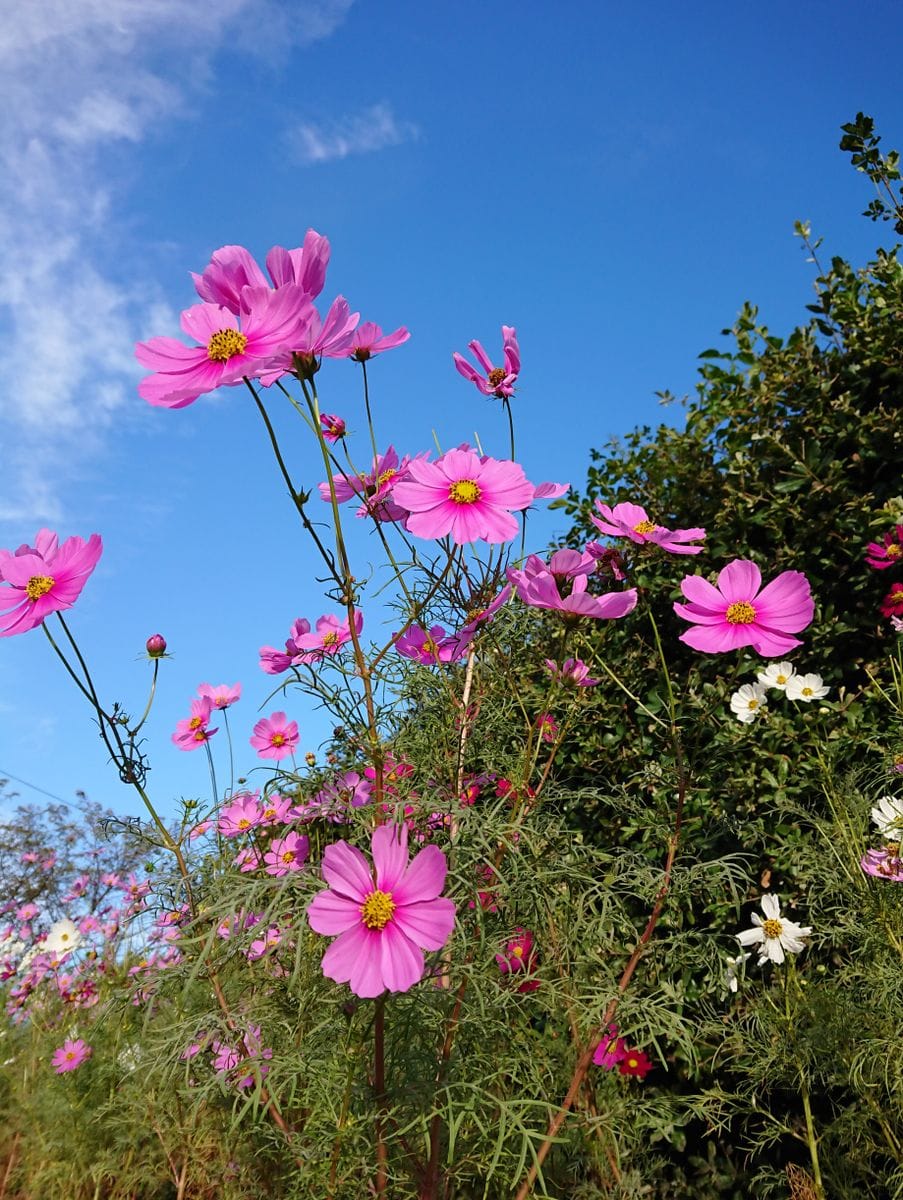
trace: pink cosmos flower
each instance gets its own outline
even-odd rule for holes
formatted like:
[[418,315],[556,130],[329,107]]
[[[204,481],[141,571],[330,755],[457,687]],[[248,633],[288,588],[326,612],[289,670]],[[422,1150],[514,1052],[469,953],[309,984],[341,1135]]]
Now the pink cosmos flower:
[[212,710],[212,703],[210,699],[205,697],[191,700],[191,717],[177,721],[176,731],[171,736],[171,741],[184,751],[190,751],[198,749],[207,742],[218,731],[218,727],[208,728]]
[[242,684],[238,683],[231,686],[225,684],[213,686],[203,682],[197,689],[197,693],[200,698],[209,698],[214,709],[225,709],[237,702],[241,696]]
[[217,824],[219,832],[226,837],[240,836],[263,822],[258,792],[246,792],[232,797],[230,803],[221,810]]
[[42,623],[51,613],[71,608],[97,564],[102,551],[102,541],[99,535],[93,533],[87,542],[76,536],[67,538],[60,547],[57,535],[48,529],[42,529],[36,534],[34,547],[23,543],[16,551],[0,550],[0,582],[8,584],[8,590],[0,592],[0,637],[26,632]]
[[[341,620],[333,615],[326,614],[317,619],[315,632],[301,635],[294,640],[299,649],[308,653],[308,661],[315,661],[324,656],[337,654],[343,646],[351,640],[351,633],[348,615]],[[354,611],[354,624],[356,635],[361,633],[363,622],[363,614],[358,610]]]
[[618,1025],[611,1023],[607,1026],[609,1037],[602,1040],[597,1046],[593,1056],[593,1063],[607,1070],[613,1070],[624,1059],[627,1053],[626,1040],[618,1037]]
[[[532,974],[537,965],[537,956],[531,931],[518,927],[513,938],[506,942],[503,953],[495,955],[499,969],[503,975]],[[540,985],[538,979],[526,979],[517,986],[517,992],[530,992],[538,989]]]
[[686,543],[705,539],[706,531],[701,528],[670,530],[651,521],[645,509],[632,503],[619,503],[612,509],[597,499],[595,505],[601,517],[591,516],[591,521],[603,533],[613,537],[626,537],[636,544],[652,543],[671,553],[678,554],[698,554],[704,547],[687,545]]
[[81,1039],[66,1039],[62,1047],[58,1048],[54,1053],[51,1061],[56,1073],[59,1074],[75,1070],[89,1058],[93,1049]]
[[587,591],[588,572],[595,568],[595,560],[589,555],[582,555],[573,550],[559,550],[554,552],[548,564],[535,555],[529,555],[522,570],[508,567],[507,576],[514,585],[520,599],[530,606],[557,611],[568,617],[588,617],[596,619],[618,619],[634,609],[638,598],[635,588],[597,596]]
[[749,645],[763,657],[780,657],[802,643],[789,635],[801,631],[811,622],[814,614],[814,604],[806,575],[796,571],[785,571],[763,588],[760,570],[756,564],[747,560],[734,560],[720,571],[716,587],[699,575],[685,577],[680,586],[689,604],[674,603],[675,613],[694,624],[680,639],[695,649],[708,653],[719,653]]
[[559,727],[552,714],[547,712],[539,714],[536,719],[535,726],[538,731],[543,742],[549,744],[554,744],[559,730]]
[[551,659],[544,660],[546,668],[553,679],[582,688],[596,686],[600,681],[594,678],[589,677],[589,668],[581,659],[567,658],[560,667]]
[[354,995],[365,998],[378,996],[385,990],[404,993],[421,980],[425,970],[423,951],[442,949],[454,926],[455,904],[440,895],[448,869],[444,855],[435,845],[426,845],[408,864],[408,832],[406,826],[378,825],[372,836],[373,869],[362,852],[344,841],[328,845],[324,853],[322,871],[329,888],[316,895],[307,908],[308,923],[315,932],[336,938],[323,957],[323,975],[339,983],[348,982]]
[[266,258],[267,269],[276,288],[294,284],[298,286],[311,298],[318,297],[325,285],[325,277],[330,255],[329,239],[310,228],[306,233],[302,247],[290,250],[277,246],[272,248]]
[[[200,299],[226,308],[237,315],[240,311],[243,291],[248,287],[256,288],[268,287],[267,280],[256,261],[247,249],[241,246],[229,245],[216,250],[203,274],[191,273]],[[305,236],[303,247],[289,250],[277,246],[271,249],[266,260],[267,268],[274,287],[297,285],[306,297],[311,299],[319,295],[325,284],[325,276],[330,254],[329,241],[311,228]]]
[[621,553],[617,548],[604,546],[596,541],[589,541],[584,545],[585,552],[591,554],[597,563],[597,572],[604,575],[611,575],[616,581],[620,582],[626,579],[625,562]]
[[233,865],[237,867],[241,873],[251,873],[260,868],[262,864],[262,857],[259,850],[254,845],[240,850],[233,860]]
[[162,658],[166,653],[167,644],[164,638],[161,634],[154,634],[149,637],[146,642],[146,652],[149,658],[154,659]]
[[455,662],[463,656],[473,634],[446,635],[444,628],[436,624],[427,631],[417,625],[411,625],[395,640],[395,649],[401,655],[425,665]]
[[248,961],[255,961],[261,958],[271,949],[281,944],[282,938],[282,932],[277,926],[271,926],[266,931],[262,938],[253,940],[246,956]]
[[[354,498],[364,500],[355,514],[359,517],[371,516],[378,520],[389,521],[403,521],[408,515],[407,510],[395,503],[392,493],[397,484],[408,477],[408,468],[411,460],[408,455],[400,460],[394,446],[390,445],[385,453],[374,458],[371,471],[357,476],[342,474],[334,475],[332,481],[337,503],[343,503]],[[327,503],[332,501],[329,482],[323,482],[317,485],[322,500]]]
[[319,368],[320,360],[324,357],[345,357],[350,352],[352,335],[359,319],[359,313],[351,313],[347,302],[344,297],[338,295],[323,318],[311,304],[307,306],[304,324],[299,324],[293,338],[285,343],[285,348],[273,356],[269,365],[259,373],[263,386],[269,386],[285,372],[301,373],[305,378],[311,378]]
[[292,799],[280,796],[277,792],[271,792],[263,799],[261,814],[261,824],[267,825],[288,824],[292,819],[290,813],[292,806]]
[[303,618],[295,619],[291,628],[290,637],[286,640],[284,652],[268,646],[261,647],[259,652],[261,669],[270,674],[282,673],[290,668],[311,661],[312,656],[300,649],[297,643],[297,639],[310,631],[310,622]]
[[350,356],[357,361],[364,362],[374,355],[396,347],[410,339],[410,333],[405,327],[401,327],[389,334],[384,334],[381,327],[371,322],[364,322],[358,327],[352,338]]
[[880,540],[868,544],[865,554],[866,563],[873,568],[879,570],[886,569],[900,563],[903,556],[903,525],[896,525],[894,529],[883,534]]
[[482,625],[487,624],[493,620],[501,608],[505,605],[512,595],[512,588],[510,584],[506,584],[498,594],[487,604],[480,594],[471,597],[466,615],[466,623],[459,632],[461,636],[474,634]]
[[[157,337],[136,346],[136,356],[141,364],[154,372],[142,380],[137,391],[152,405],[173,408],[185,407],[204,393],[241,383],[242,379],[262,376],[268,364],[284,346],[298,343],[309,306],[301,289],[289,285],[274,292],[262,286],[246,288],[242,291],[241,328],[237,316],[220,305],[204,303],[187,308],[181,315],[181,329],[197,343],[190,347],[173,338]],[[268,373],[271,382],[290,367]]]
[[278,761],[293,754],[299,742],[299,730],[296,721],[288,721],[285,712],[273,712],[268,718],[263,718],[256,723],[250,742],[260,758],[268,758]]
[[408,478],[395,486],[394,499],[411,514],[406,519],[406,528],[417,537],[436,539],[448,535],[459,545],[480,540],[490,543],[504,543],[517,535],[518,523],[512,512],[528,508],[534,498],[534,488],[519,465],[511,461],[482,458],[472,449],[455,448],[449,451],[434,463],[414,458],[408,466]]
[[282,877],[289,873],[301,870],[309,855],[309,840],[307,836],[291,831],[282,838],[274,839],[264,857],[267,874],[276,877]]
[[628,1076],[633,1076],[643,1079],[653,1068],[653,1063],[643,1051],[636,1049],[626,1049],[624,1056],[618,1064],[618,1070],[621,1075]]
[[495,367],[479,341],[474,340],[467,344],[485,373],[480,373],[458,352],[453,352],[453,360],[458,371],[463,377],[474,383],[482,394],[499,398],[505,398],[513,395],[521,363],[515,328],[502,325],[503,347],[503,366]]
[[[893,584],[881,603],[880,610],[883,616],[890,618],[903,616],[903,583],[898,583]],[[0,564],[0,571],[2,571],[2,564]]]
[[349,770],[344,772],[331,783],[322,788],[309,802],[296,806],[291,813],[293,818],[307,822],[320,819],[341,823],[348,819],[349,809],[361,807],[371,802],[373,785],[370,780],[363,778],[355,771]]
[[869,849],[861,859],[860,864],[864,872],[871,876],[893,882],[903,882],[903,859],[901,855],[899,843],[893,843],[877,849]]
[[320,414],[320,421],[321,430],[326,441],[332,444],[346,436],[346,424],[344,420],[335,414]]

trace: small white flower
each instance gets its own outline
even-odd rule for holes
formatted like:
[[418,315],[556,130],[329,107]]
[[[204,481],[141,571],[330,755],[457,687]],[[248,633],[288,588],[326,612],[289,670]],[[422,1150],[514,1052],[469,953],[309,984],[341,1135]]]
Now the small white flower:
[[785,693],[788,699],[809,702],[818,699],[822,699],[828,695],[830,689],[824,685],[821,676],[815,673],[803,675],[795,675],[788,682]]
[[52,926],[41,947],[42,951],[53,954],[65,953],[76,948],[81,940],[81,935],[76,925],[67,918],[62,918]]
[[748,684],[740,687],[732,696],[730,702],[730,709],[742,723],[750,723],[766,708],[766,688],[759,684]]
[[795,674],[795,670],[791,662],[770,663],[765,670],[758,673],[757,678],[760,684],[766,687],[784,691],[791,679]]
[[754,927],[735,936],[743,947],[757,946],[759,954],[758,965],[762,966],[769,960],[778,964],[783,963],[786,951],[797,955],[806,947],[803,939],[812,933],[811,927],[803,927],[780,917],[780,904],[778,898],[769,892],[761,897],[761,905],[765,920],[756,913],[751,914]]
[[891,616],[890,620],[893,628],[897,633],[903,632],[903,618],[895,616]]
[[751,957],[750,953],[740,953],[736,957],[728,958],[725,968],[725,984],[731,993],[736,993],[738,989],[739,972],[747,960]]
[[903,834],[903,800],[888,795],[879,799],[876,806],[871,809],[871,818],[881,836],[889,840],[899,840]]

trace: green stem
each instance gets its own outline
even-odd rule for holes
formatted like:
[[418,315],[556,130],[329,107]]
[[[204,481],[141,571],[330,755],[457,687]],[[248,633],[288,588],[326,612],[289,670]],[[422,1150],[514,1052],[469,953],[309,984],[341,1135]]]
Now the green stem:
[[825,1200],[825,1196],[818,1155],[817,1144],[818,1140],[816,1135],[811,1107],[809,1090],[804,1077],[801,1075],[800,1082],[801,1092],[806,1123],[807,1139],[810,1155],[816,1192],[819,1200]]
[[155,658],[153,665],[153,673],[150,691],[147,703],[144,711],[138,723],[133,728],[128,731],[132,739],[139,732],[149,715],[154,700],[160,661],[159,658]]

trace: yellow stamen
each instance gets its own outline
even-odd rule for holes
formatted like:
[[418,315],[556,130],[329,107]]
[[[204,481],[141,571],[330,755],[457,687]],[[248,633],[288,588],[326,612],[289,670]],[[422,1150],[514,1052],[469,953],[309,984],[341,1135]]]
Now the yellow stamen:
[[33,576],[28,581],[25,588],[27,598],[33,602],[35,602],[50,591],[53,587],[55,583],[54,578],[47,576]]
[[523,947],[518,945],[512,948],[512,952],[513,956],[519,959],[523,957],[524,951]]
[[782,930],[782,923],[776,919],[768,919],[764,921],[762,928],[764,933],[767,938],[776,939],[780,937]]
[[439,652],[439,648],[436,642],[428,636],[423,643],[423,651],[433,657],[438,657]]
[[271,738],[271,746],[280,747],[285,744],[286,740],[285,736],[280,733],[274,733]]
[[338,633],[332,631],[323,636],[323,647],[334,645],[338,643]]
[[744,601],[731,603],[727,609],[725,614],[727,622],[737,625],[740,624],[752,624],[756,619],[756,611],[751,603]]
[[374,890],[365,900],[360,909],[363,924],[370,929],[382,930],[389,923],[395,910],[396,906],[390,894],[379,890]]
[[481,498],[481,490],[476,481],[465,479],[457,481],[450,486],[448,495],[451,500],[457,504],[466,505],[473,504]]
[[652,534],[657,528],[656,524],[648,520],[643,520],[632,527],[634,532],[641,534]]
[[895,543],[886,547],[885,553],[887,558],[895,558],[903,554],[903,546]]
[[203,720],[200,716],[196,716],[190,719],[188,727],[193,730],[197,729],[199,727],[203,724]]
[[489,372],[487,377],[489,382],[492,387],[497,388],[505,378],[507,373],[505,369],[500,367],[496,367]]
[[248,340],[244,334],[235,329],[227,328],[215,332],[211,337],[207,346],[207,356],[210,361],[226,362],[233,357],[244,352],[246,348]]

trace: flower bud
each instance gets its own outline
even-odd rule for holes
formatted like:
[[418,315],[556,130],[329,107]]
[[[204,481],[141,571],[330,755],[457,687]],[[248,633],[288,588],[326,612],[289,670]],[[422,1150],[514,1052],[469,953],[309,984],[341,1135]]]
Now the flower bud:
[[153,659],[161,658],[165,655],[167,644],[162,635],[158,633],[151,636],[147,639],[146,646],[146,651],[149,657]]
[[316,757],[315,753],[311,752],[307,752],[305,755],[305,761],[309,767],[314,767],[316,763]]

